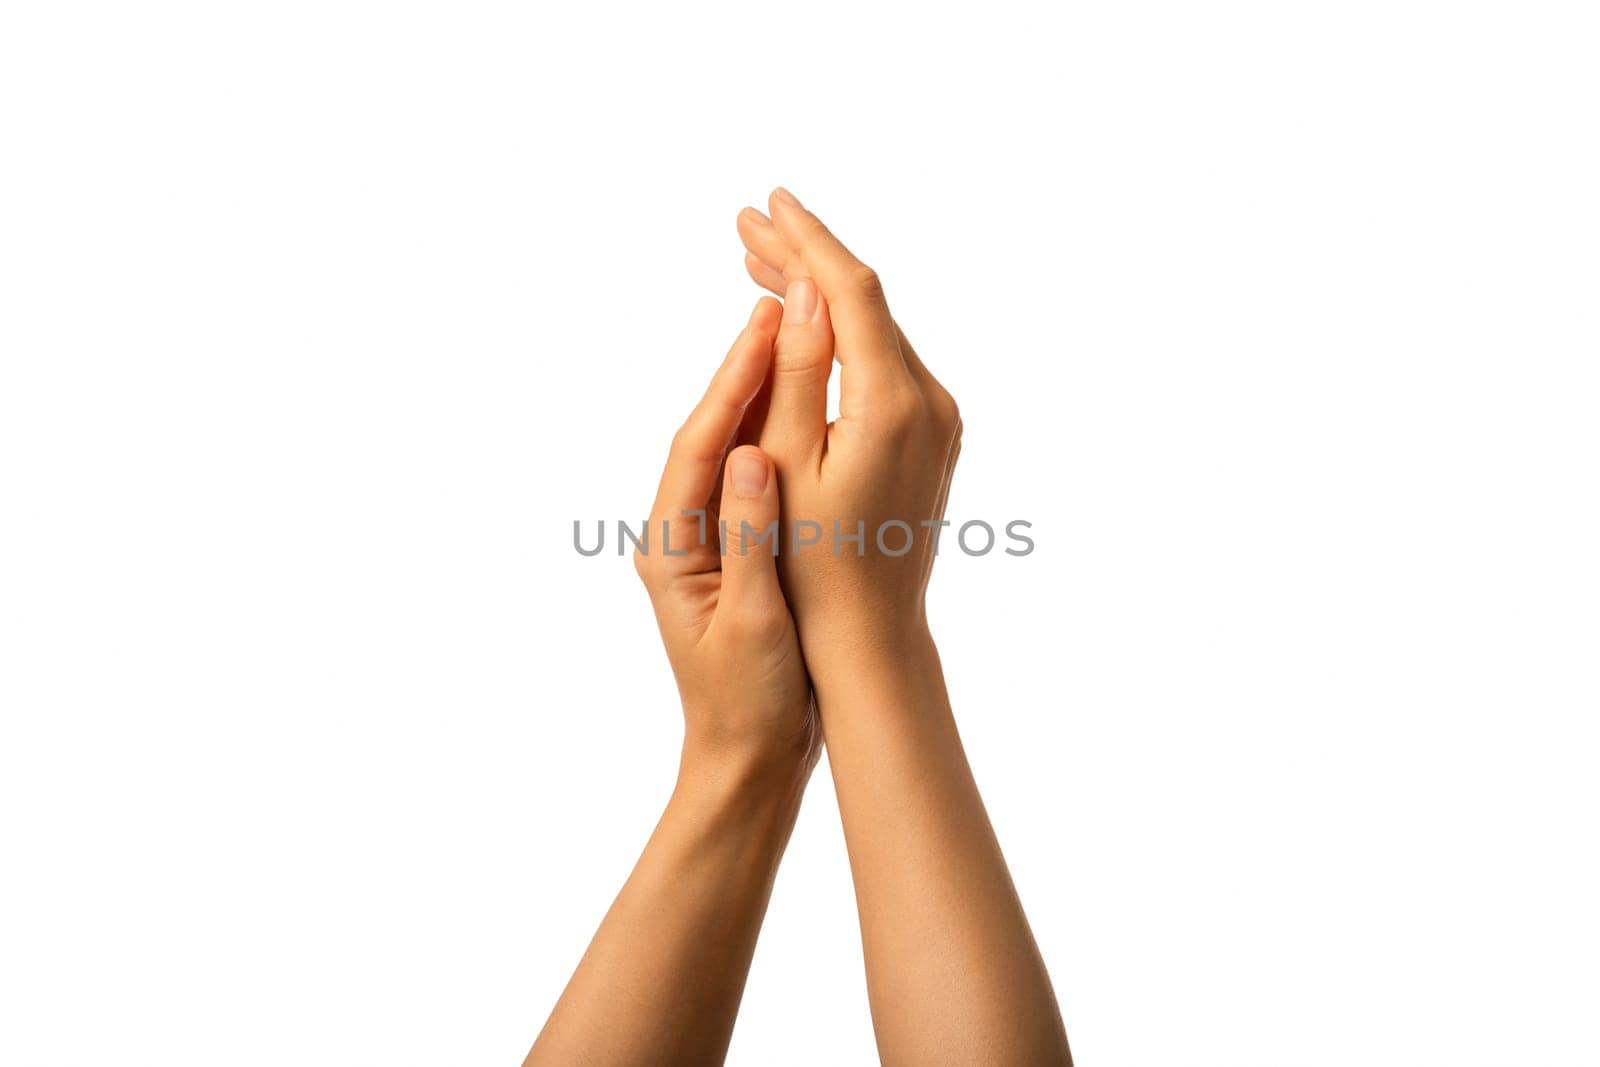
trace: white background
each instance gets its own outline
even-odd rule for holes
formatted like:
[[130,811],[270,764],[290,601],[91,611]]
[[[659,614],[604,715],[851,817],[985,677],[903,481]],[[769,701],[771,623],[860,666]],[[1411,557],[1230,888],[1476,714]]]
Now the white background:
[[[50,3],[0,8],[0,1060],[8,1064],[514,1064],[526,1049],[658,815],[674,773],[681,714],[645,601],[626,559],[575,555],[571,520],[643,516],[667,442],[758,294],[742,273],[733,215],[786,183],[880,270],[903,326],[961,403],[968,430],[951,516],[1032,520],[1039,549],[1027,559],[943,557],[931,609],[971,757],[1085,1064],[1592,1064],[1600,1061],[1596,714],[1600,711],[1599,66],[1592,4],[1536,2],[1153,3],[904,8],[436,3]],[[773,898],[730,1057],[737,1064],[868,1064],[873,1050],[843,841],[825,767],[815,780]]]

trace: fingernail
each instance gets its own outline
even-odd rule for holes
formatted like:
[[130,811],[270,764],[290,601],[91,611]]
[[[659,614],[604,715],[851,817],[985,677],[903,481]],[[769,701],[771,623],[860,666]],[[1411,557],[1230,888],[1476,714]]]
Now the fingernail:
[[783,322],[787,325],[803,324],[809,322],[815,314],[817,305],[817,294],[816,287],[810,279],[802,278],[791,283],[787,288],[785,296]]
[[779,186],[774,189],[774,196],[796,207],[803,207],[797,198],[785,188]]
[[764,494],[768,477],[768,465],[762,457],[748,452],[741,452],[731,456],[731,478],[734,490],[738,495],[746,497],[758,497]]

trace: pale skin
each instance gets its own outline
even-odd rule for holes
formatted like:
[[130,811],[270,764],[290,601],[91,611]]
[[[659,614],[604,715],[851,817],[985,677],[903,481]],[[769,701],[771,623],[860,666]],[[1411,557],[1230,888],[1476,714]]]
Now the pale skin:
[[[814,215],[781,188],[763,212],[748,208],[737,218],[750,276],[785,302],[763,301],[673,446],[653,513],[653,526],[684,508],[710,507],[734,532],[726,555],[713,542],[688,557],[638,559],[685,705],[685,743],[677,789],[653,837],[537,1041],[526,1063],[718,1063],[725,1052],[766,901],[820,741],[828,748],[856,893],[872,1015],[880,1058],[887,1064],[1071,1064],[1071,1055],[1053,990],[962,748],[925,612],[925,592],[962,434],[956,404],[915,353],[889,311],[880,282]],[[816,545],[744,551],[740,519],[761,531],[781,512],[785,532],[800,519],[823,528]],[[841,372],[840,417],[826,421],[827,382],[835,361]],[[880,547],[873,534],[888,519],[905,523],[913,536],[891,530]],[[834,542],[834,520],[848,538],[864,523],[865,546]]]

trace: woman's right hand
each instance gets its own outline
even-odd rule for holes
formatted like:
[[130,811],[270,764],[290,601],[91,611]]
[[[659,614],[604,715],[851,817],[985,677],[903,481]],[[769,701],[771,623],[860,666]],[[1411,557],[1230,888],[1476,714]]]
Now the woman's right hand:
[[[925,640],[924,594],[960,442],[961,422],[955,401],[921,362],[890,314],[878,277],[790,194],[779,188],[770,196],[770,218],[749,207],[738,218],[750,273],[759,284],[785,296],[783,320],[777,337],[770,403],[759,443],[777,464],[788,544],[782,558],[784,582],[813,678],[829,679],[835,663],[858,663],[876,650],[898,657]],[[840,415],[831,425],[826,418],[828,378],[835,358],[841,366]]]
[[[1054,994],[961,745],[924,613],[924,591],[934,555],[933,523],[941,522],[961,436],[955,402],[919,360],[890,315],[877,278],[792,197],[779,189],[770,200],[771,219],[749,209],[739,217],[753,278],[786,297],[761,445],[777,464],[785,519],[820,523],[819,544],[784,554],[782,576],[814,687],[853,873],[874,1023],[882,1062],[1072,1063]],[[835,356],[842,367],[840,418],[825,422],[827,376]],[[832,526],[837,519],[845,536],[863,522],[865,544],[841,544]],[[907,532],[916,534],[910,550],[898,556]]]

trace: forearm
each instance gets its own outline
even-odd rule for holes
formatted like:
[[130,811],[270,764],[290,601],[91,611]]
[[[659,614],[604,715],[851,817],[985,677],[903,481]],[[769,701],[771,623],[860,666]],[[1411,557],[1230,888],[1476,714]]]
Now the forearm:
[[708,771],[686,765],[674,794],[635,869],[612,906],[527,1059],[526,1065],[588,1063],[620,1064],[713,1063],[725,1055],[753,951],[780,860],[797,815],[806,772],[799,769],[780,780],[735,769]]
[[855,658],[849,667],[816,673],[830,682],[817,694],[856,888],[872,1009],[881,1055],[885,1062],[1048,1063],[1069,1061],[1065,1035],[1049,981],[960,742],[933,643],[925,637],[877,663]]

